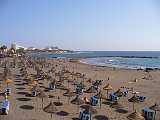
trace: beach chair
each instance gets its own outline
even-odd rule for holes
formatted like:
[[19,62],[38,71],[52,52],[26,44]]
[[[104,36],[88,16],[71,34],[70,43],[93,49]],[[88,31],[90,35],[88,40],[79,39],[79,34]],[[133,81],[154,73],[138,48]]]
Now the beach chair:
[[91,113],[89,111],[85,110],[83,111],[81,111],[79,117],[80,120],[91,120]]
[[118,96],[113,93],[112,92],[109,96],[110,101],[115,102],[117,102],[119,98]]
[[34,89],[31,93],[31,94],[32,97],[36,97],[37,95],[37,91],[35,90]]
[[127,96],[129,92],[128,88],[123,88],[123,90],[122,91],[124,96],[126,97]]
[[144,102],[146,98],[147,97],[141,96],[136,96],[137,98],[140,102]]
[[0,107],[1,111],[1,114],[4,115],[8,115],[9,111],[10,102],[6,99],[4,100],[3,100]]
[[78,85],[76,87],[76,94],[82,95],[81,94],[83,93],[83,89],[82,86]]
[[98,98],[97,98],[94,96],[93,95],[90,99],[90,103],[92,106],[96,106],[98,103]]
[[5,89],[5,93],[7,94],[8,97],[11,93],[11,88],[10,87],[6,87]]
[[143,109],[142,110],[142,114],[145,119],[146,120],[155,120],[155,111],[150,109],[147,107]]
[[56,88],[55,84],[51,82],[49,85],[49,89],[52,90],[54,90]]

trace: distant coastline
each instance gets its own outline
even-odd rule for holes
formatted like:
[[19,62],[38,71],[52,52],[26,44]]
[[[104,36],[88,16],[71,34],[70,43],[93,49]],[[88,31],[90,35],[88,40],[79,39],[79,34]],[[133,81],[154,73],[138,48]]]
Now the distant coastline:
[[[79,61],[83,63],[92,65],[101,66],[121,68],[134,69],[144,69],[148,68],[156,70],[160,69],[160,52],[156,51],[156,52],[145,51],[147,52],[142,51],[138,52],[120,51],[77,51],[79,52],[75,51],[70,53],[69,52],[65,53],[54,53],[46,52],[34,53],[33,55],[34,57],[53,58],[60,58],[67,59],[70,61],[74,62]],[[85,59],[85,61],[80,61],[83,59]]]

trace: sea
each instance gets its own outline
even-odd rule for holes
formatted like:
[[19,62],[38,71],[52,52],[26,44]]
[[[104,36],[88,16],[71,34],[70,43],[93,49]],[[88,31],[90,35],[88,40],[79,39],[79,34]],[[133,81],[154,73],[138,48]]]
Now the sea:
[[43,53],[36,54],[37,56],[41,56],[49,58],[65,58],[80,59],[80,62],[87,64],[95,65],[100,66],[116,67],[120,68],[135,69],[145,69],[147,68],[160,69],[160,51],[76,51],[72,53],[57,54],[53,54]]

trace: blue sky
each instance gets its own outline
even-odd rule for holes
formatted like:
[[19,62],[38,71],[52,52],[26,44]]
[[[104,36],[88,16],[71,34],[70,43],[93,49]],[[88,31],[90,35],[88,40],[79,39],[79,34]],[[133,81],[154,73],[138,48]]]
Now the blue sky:
[[65,49],[82,50],[160,50],[160,2],[157,0],[0,0],[0,42],[8,45],[13,42],[17,43],[24,46],[29,46],[44,47],[49,45],[58,46]]

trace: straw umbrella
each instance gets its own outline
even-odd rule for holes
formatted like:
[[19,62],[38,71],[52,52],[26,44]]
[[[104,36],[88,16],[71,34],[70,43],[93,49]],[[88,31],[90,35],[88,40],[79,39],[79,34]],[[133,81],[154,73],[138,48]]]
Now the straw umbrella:
[[66,88],[61,82],[56,82],[56,88],[59,89],[63,90],[67,90],[67,86]]
[[[155,111],[155,117],[156,117],[156,112],[159,111],[160,113],[160,104],[159,106],[156,102],[155,105],[154,105],[149,108]],[[157,119],[155,118],[154,118],[154,120]]]
[[12,83],[12,80],[11,79],[7,79],[3,82],[5,82],[5,85],[6,83],[8,88],[8,84]]
[[52,117],[52,113],[53,115],[56,111],[57,113],[57,109],[53,102],[50,102],[50,104],[46,106],[43,110],[46,112],[51,114],[51,119]]
[[85,104],[84,103],[84,102],[79,96],[78,94],[71,102],[73,104],[77,105],[77,111],[79,111],[79,105]]
[[31,83],[32,86],[37,85],[39,83],[37,81],[33,80]]
[[46,92],[40,91],[40,94],[39,92],[38,97],[42,99],[42,110],[43,108],[43,102],[44,98],[46,98],[48,96],[44,93]]
[[140,102],[135,95],[131,98],[129,99],[128,100],[128,101],[133,103],[133,112],[135,109],[134,103],[135,105],[135,103],[139,103]]
[[62,95],[69,97],[68,98],[68,104],[71,96],[72,97],[76,95],[74,92],[69,89]]
[[103,90],[106,90],[107,92],[107,97],[108,99],[108,94],[109,90],[112,90],[113,89],[111,85],[109,84],[107,84],[104,88],[103,86]]
[[122,97],[124,95],[122,91],[120,90],[122,89],[118,89],[115,93],[118,97]]
[[135,111],[136,112],[134,112],[127,116],[128,119],[131,120],[145,120],[145,118],[139,113]]
[[95,87],[93,86],[92,86],[85,91],[87,93],[96,93],[97,91]]
[[84,102],[79,96],[78,94],[71,102],[73,104],[80,105],[84,103]]
[[100,109],[101,107],[102,99],[105,99],[106,101],[106,96],[104,95],[103,94],[101,90],[95,95],[96,98],[100,100]]

